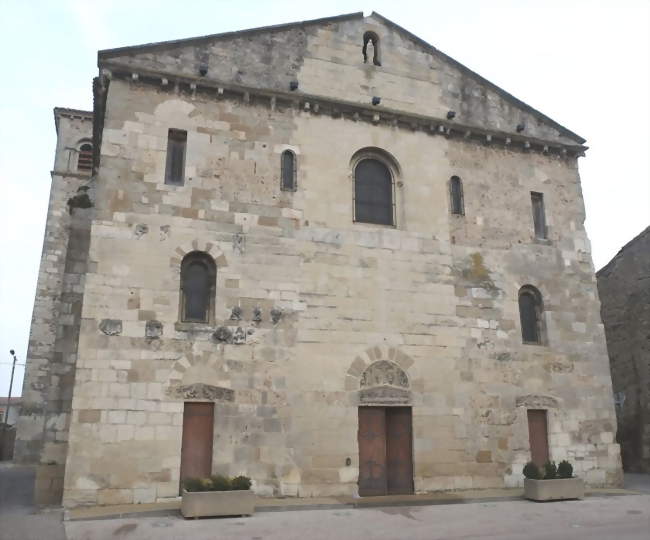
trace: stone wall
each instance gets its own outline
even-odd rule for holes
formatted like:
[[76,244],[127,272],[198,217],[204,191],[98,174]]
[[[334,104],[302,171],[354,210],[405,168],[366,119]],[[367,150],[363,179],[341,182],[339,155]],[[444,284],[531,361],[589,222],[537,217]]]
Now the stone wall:
[[[621,478],[610,377],[575,159],[489,147],[397,127],[379,126],[287,107],[179,92],[116,79],[110,83],[84,294],[64,499],[65,505],[149,502],[178,495],[183,401],[215,401],[214,472],[251,475],[257,493],[310,496],[355,493],[358,471],[357,406],[365,401],[364,374],[376,361],[398,366],[406,373],[405,401],[413,406],[415,486],[417,491],[521,485],[521,470],[529,455],[526,409],[543,407],[548,410],[551,459],[569,459],[590,485],[617,485]],[[363,148],[381,148],[396,162],[396,228],[352,222],[352,158]],[[179,262],[194,249],[209,253],[217,263],[217,299],[214,325],[179,324]],[[545,345],[522,345],[516,294],[524,283],[538,287],[544,298]],[[187,129],[186,184],[180,188],[163,184],[168,128]],[[545,241],[534,240],[529,192],[544,192],[550,237]],[[287,147],[298,155],[298,191],[279,191],[280,154]],[[447,182],[455,173],[464,180],[466,216],[450,216]]]
[[56,503],[61,501],[63,482],[63,471],[67,453],[67,444],[82,299],[92,211],[85,202],[92,196],[90,173],[76,169],[80,142],[88,141],[92,132],[92,113],[65,109],[55,109],[57,144],[41,263],[39,273],[28,348],[26,373],[22,393],[22,405],[17,427],[15,458],[16,462],[38,464],[35,495],[37,503]]
[[650,472],[650,258],[650,227],[627,244],[604,268],[597,273],[599,291],[602,303],[601,312],[606,334],[611,368],[613,389],[617,398],[617,409],[618,427],[617,440],[621,445],[624,470],[635,472]]

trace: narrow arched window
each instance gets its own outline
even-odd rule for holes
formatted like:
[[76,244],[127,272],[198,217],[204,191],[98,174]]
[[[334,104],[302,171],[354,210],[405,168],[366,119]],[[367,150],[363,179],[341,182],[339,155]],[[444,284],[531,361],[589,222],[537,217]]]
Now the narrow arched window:
[[216,283],[216,266],[213,259],[207,253],[195,251],[186,255],[181,264],[181,298],[180,302],[181,322],[190,322],[209,323],[213,318]]
[[379,66],[381,65],[379,53],[379,37],[374,32],[368,31],[363,34],[363,45],[362,50],[364,61],[364,63],[368,63],[371,58],[373,64]]
[[92,170],[93,154],[93,149],[92,144],[88,143],[83,143],[79,148],[78,156],[77,169],[81,171],[85,171]]
[[368,158],[360,160],[354,169],[354,221],[361,222],[388,225],[394,225],[393,180],[391,172],[383,162],[377,159]]
[[286,191],[295,191],[297,188],[297,167],[295,154],[289,150],[285,150],[281,155],[281,190]]
[[542,343],[542,338],[543,324],[542,320],[543,310],[541,295],[537,289],[527,284],[519,290],[519,305],[522,339],[523,343],[538,344]]
[[457,215],[464,215],[464,208],[463,189],[461,179],[457,176],[452,176],[449,183],[451,203],[451,213]]

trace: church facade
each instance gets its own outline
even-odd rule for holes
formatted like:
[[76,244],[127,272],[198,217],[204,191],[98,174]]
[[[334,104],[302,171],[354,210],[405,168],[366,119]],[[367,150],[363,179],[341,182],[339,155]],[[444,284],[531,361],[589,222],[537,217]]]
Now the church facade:
[[346,494],[373,495],[522,485],[525,462],[568,459],[591,486],[617,485],[622,481],[612,387],[577,166],[585,140],[378,14],[356,14],[211,36],[100,51],[92,112],[55,108],[58,138],[47,226],[36,298],[16,450],[18,461],[38,463],[37,497],[69,505],[152,502],[178,497],[181,478],[217,473],[250,475],[258,495],[311,496]]

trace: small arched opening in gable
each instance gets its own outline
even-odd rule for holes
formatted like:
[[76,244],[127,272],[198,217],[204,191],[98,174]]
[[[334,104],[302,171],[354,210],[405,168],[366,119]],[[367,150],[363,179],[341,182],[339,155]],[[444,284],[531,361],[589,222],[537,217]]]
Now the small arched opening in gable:
[[369,60],[372,59],[372,63],[377,66],[381,66],[380,55],[380,41],[378,35],[371,31],[366,31],[363,36],[363,45],[362,50],[364,61],[364,63],[369,63]]

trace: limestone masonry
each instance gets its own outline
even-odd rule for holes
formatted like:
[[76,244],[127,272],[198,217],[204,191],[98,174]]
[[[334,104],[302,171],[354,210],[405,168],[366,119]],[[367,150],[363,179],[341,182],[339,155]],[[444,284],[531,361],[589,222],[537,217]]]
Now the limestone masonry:
[[650,473],[650,226],[622,248],[618,254],[604,267],[597,274],[599,292],[602,299],[601,313],[605,328],[610,359],[613,385],[617,406],[618,427],[617,440],[621,445],[623,464],[626,471]]
[[38,464],[37,499],[73,505],[143,503],[178,497],[181,477],[213,473],[251,476],[256,494],[296,496],[398,493],[523,485],[522,466],[531,459],[571,460],[577,474],[594,487],[621,483],[621,468],[610,373],[578,171],[585,140],[379,15],[359,14],[99,52],[93,112],[54,109],[58,139],[16,446],[17,460]]

